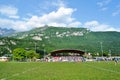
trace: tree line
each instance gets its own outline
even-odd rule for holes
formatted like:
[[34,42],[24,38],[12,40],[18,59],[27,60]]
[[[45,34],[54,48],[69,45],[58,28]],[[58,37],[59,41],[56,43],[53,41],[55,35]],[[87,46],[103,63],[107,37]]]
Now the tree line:
[[16,61],[34,61],[36,59],[40,58],[40,54],[36,53],[36,51],[32,50],[26,50],[23,48],[17,48],[13,50],[12,55],[12,59]]

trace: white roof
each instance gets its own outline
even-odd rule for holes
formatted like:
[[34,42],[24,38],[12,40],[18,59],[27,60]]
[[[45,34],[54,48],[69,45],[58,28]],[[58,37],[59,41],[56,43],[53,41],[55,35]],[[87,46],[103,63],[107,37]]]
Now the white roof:
[[0,58],[9,58],[4,56],[3,56],[1,57]]

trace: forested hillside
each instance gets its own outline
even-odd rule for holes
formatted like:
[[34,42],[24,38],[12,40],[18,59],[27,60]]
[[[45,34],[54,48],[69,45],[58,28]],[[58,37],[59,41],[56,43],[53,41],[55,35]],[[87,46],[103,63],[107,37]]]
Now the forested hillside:
[[[72,28],[54,27],[50,27],[46,26],[48,27],[43,27],[34,29],[26,32],[22,32],[11,35],[7,37],[1,37],[0,40],[0,47],[1,55],[8,53],[12,53],[12,50],[16,48],[32,49],[37,50],[43,50],[47,52],[48,53],[54,50],[59,49],[76,49],[84,51],[90,53],[101,53],[103,50],[103,53],[111,53],[113,55],[120,55],[120,32],[93,32],[85,28]],[[102,46],[102,50],[101,48]]]

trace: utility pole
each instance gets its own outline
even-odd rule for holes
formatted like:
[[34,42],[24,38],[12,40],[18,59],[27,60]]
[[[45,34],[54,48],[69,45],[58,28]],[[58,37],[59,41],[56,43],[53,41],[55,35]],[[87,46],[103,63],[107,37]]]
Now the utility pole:
[[45,44],[41,45],[43,46],[43,50],[44,54],[43,55],[45,61]]
[[103,44],[102,46],[103,42],[100,42],[101,48],[102,58],[103,56]]
[[36,51],[36,42],[35,44],[35,53]]
[[109,50],[109,56],[111,59],[111,50]]
[[45,57],[45,47],[44,49],[44,59]]

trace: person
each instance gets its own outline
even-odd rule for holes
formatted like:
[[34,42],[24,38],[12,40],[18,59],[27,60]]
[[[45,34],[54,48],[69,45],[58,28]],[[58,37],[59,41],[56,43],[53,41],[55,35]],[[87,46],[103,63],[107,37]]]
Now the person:
[[116,58],[114,58],[115,66],[118,62],[118,59]]

